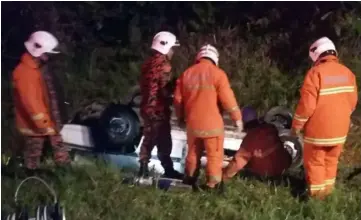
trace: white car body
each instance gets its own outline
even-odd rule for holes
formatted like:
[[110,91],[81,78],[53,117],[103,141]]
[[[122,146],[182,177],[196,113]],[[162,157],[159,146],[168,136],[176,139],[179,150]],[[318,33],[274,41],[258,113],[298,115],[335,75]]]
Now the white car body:
[[[91,135],[90,128],[81,125],[71,124],[66,124],[61,131],[61,136],[62,134],[64,144],[66,145],[71,149],[81,151],[92,151],[95,146]],[[178,129],[172,129],[171,132],[173,148],[172,149],[171,156],[174,163],[174,168],[179,172],[184,173],[185,159],[187,152],[187,140],[185,131]],[[115,165],[120,168],[124,168],[139,169],[139,157],[140,147],[143,140],[143,136],[141,140],[137,146],[134,153],[130,154],[99,154],[99,157],[114,164]],[[237,137],[227,137],[227,131],[226,133],[226,137],[224,141],[224,149],[234,151],[238,150],[242,142],[242,138],[246,134],[242,134]],[[157,157],[157,148],[155,147],[151,153],[151,159],[148,167],[156,173],[162,174],[164,171]],[[203,167],[206,163],[206,158],[202,156],[201,161]],[[223,165],[226,166],[230,158],[225,157]]]

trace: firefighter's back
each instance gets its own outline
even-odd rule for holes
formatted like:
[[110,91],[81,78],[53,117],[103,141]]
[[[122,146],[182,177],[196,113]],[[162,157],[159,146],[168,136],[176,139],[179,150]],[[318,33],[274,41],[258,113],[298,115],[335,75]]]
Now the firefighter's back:
[[182,83],[182,90],[187,126],[195,131],[206,131],[218,133],[219,129],[223,130],[223,120],[218,105],[217,85],[216,85],[219,75],[223,73],[217,66],[213,65],[211,61],[203,59],[199,63],[192,66],[183,73],[181,77]]
[[357,88],[354,74],[346,67],[338,62],[337,57],[332,56],[321,59],[320,63],[311,69],[312,74],[317,74],[319,81],[319,90],[317,104],[314,113],[306,124],[305,131],[307,137],[314,138],[334,139],[336,138],[345,139],[349,129],[350,123],[350,117],[353,110],[354,102],[357,101]]

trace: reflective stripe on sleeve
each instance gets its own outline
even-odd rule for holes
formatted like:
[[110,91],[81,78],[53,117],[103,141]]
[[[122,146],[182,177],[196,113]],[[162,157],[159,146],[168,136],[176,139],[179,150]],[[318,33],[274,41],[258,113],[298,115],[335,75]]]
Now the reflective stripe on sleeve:
[[36,114],[32,115],[32,120],[36,121],[34,120],[40,120],[44,118],[45,116],[45,114],[43,113],[38,113],[40,114]]
[[235,106],[229,109],[226,110],[230,113],[235,111],[240,110],[238,106]]
[[354,92],[354,86],[340,86],[342,87],[337,87],[324,89],[320,89],[319,95],[327,95],[343,93],[347,93]]
[[309,118],[298,116],[300,115],[295,114],[293,118],[295,120],[302,122],[307,122]]
[[34,134],[33,130],[26,128],[19,128],[20,133],[29,135],[33,135]]

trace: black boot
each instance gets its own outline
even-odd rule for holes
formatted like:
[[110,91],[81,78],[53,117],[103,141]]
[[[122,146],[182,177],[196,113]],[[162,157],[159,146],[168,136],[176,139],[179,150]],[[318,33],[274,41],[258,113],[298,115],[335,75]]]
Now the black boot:
[[138,173],[138,177],[149,177],[148,163],[146,162],[140,162],[140,168]]
[[172,167],[170,168],[165,168],[165,173],[164,171],[163,177],[175,179],[183,179],[184,175],[173,169],[175,168]]
[[219,194],[223,194],[225,191],[224,183],[223,181],[215,185],[215,187],[209,187],[209,186],[205,184],[200,186],[199,189],[203,190],[201,191],[211,192],[215,192]]
[[185,176],[182,183],[188,185],[192,186],[193,191],[195,191],[195,192],[199,191],[197,183],[197,177],[195,177]]

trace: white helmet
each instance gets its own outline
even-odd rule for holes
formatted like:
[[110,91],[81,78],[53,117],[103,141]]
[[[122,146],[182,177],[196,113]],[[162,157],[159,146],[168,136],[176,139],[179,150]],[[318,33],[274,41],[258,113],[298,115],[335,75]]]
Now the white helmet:
[[337,56],[337,53],[336,48],[334,44],[330,39],[326,37],[322,37],[314,42],[310,47],[309,50],[309,55],[313,62],[317,61],[320,55],[325,52],[331,50],[335,51],[335,52]]
[[218,66],[219,56],[219,54],[216,48],[213,46],[209,44],[206,45],[201,47],[201,48],[196,57],[196,59],[197,61],[202,58],[204,58],[206,57],[210,59]]
[[165,54],[169,54],[168,53],[172,47],[176,46],[180,46],[180,45],[175,35],[169,32],[167,32],[163,31],[158,33],[154,36],[151,48],[165,55]]
[[35,57],[39,57],[43,54],[46,53],[51,53],[56,54],[60,52],[52,50],[58,45],[58,41],[51,33],[44,31],[38,31],[33,33],[32,33],[28,40],[24,43],[27,50],[31,55]]

